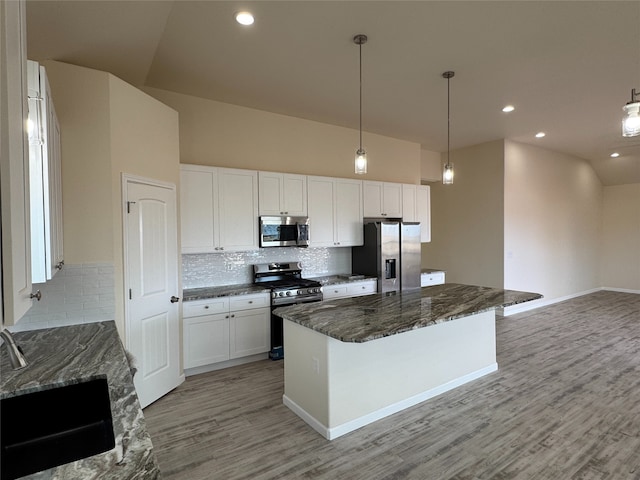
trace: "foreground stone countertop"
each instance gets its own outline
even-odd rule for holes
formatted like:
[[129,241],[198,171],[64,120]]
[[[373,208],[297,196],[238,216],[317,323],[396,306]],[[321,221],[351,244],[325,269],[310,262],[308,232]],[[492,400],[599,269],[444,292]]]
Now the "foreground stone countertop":
[[276,315],[341,341],[361,343],[392,335],[449,321],[468,316],[541,298],[541,294],[451,283],[427,287],[394,295],[383,295],[377,294],[352,298],[282,307],[273,311]]
[[106,378],[108,383],[116,448],[106,452],[30,475],[21,478],[32,479],[78,479],[149,480],[161,478],[160,471],[155,457],[143,414],[141,410],[124,350],[113,321],[54,328],[17,333],[13,335],[16,342],[22,349],[29,364],[26,368],[15,370],[11,368],[5,347],[0,353],[0,398],[8,397],[97,378]]
[[191,301],[228,296],[241,295],[269,292],[269,289],[255,284],[237,284],[235,285],[217,286],[193,288],[183,290],[183,301]]

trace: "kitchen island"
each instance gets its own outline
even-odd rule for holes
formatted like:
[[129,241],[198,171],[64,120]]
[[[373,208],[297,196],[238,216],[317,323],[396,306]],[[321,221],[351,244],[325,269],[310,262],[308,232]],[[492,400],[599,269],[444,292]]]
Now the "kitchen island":
[[541,298],[541,294],[458,284],[444,284],[393,295],[375,295],[317,303],[303,304],[276,309],[274,313],[284,318],[285,370],[285,388],[283,402],[313,428],[330,440],[497,370],[495,331],[495,309]]

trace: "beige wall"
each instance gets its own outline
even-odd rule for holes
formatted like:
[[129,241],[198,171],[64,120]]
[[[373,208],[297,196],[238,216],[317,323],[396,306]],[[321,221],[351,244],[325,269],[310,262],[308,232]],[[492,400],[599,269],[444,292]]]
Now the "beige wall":
[[111,177],[111,153],[109,107],[109,73],[52,61],[43,62],[48,76],[61,129],[62,182],[63,190],[64,257],[67,264],[112,262],[114,253],[112,235],[114,219],[111,201],[112,195],[112,184],[105,180]]
[[632,185],[608,186],[604,188],[602,235],[601,276],[603,287],[636,291],[640,292],[640,184],[630,184]]
[[[172,109],[116,77],[109,75],[109,102],[111,142],[111,180],[113,217],[112,236],[114,251],[116,314],[116,322],[123,333],[124,321],[124,288],[122,196],[122,173],[129,174],[179,185],[179,145],[178,114]],[[179,201],[179,190],[176,188],[176,201]],[[178,252],[180,252],[180,240],[178,234]],[[181,287],[180,280],[177,286]]]
[[[180,162],[185,163],[352,178],[364,178],[354,174],[354,158],[358,143],[358,131],[341,127],[204,99],[152,88],[143,88],[146,92],[178,111],[180,118]],[[363,143],[368,155],[368,180],[382,180],[416,184],[420,183],[421,155],[419,144],[364,132]]]
[[435,152],[422,149],[421,152],[421,181],[424,183],[437,182],[442,180],[442,174],[441,155],[439,152]]
[[112,263],[115,268],[114,294],[116,299],[116,324],[124,340],[123,259],[122,218],[122,184],[121,176],[123,172],[179,185],[179,145],[177,112],[146,94],[108,73],[53,61],[45,63],[61,128],[65,264]]
[[432,243],[422,245],[422,267],[439,268],[446,270],[446,281],[482,285],[503,288],[503,274],[504,176],[504,142],[500,140],[450,152],[455,169],[455,181],[453,185],[431,184],[432,225]]
[[600,235],[602,220],[602,185],[590,164],[582,159],[510,141],[505,141],[505,288],[537,292],[543,294],[545,298],[542,302],[573,295],[600,287],[599,265],[600,251]]

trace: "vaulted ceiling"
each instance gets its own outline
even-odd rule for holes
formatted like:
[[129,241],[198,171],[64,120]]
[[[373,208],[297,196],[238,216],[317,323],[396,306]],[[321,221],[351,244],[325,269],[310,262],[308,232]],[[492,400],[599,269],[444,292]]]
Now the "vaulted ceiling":
[[[358,48],[353,42],[353,35],[363,33],[370,38],[363,48],[363,130],[420,143],[425,150],[445,151],[447,144],[447,84],[441,73],[451,69],[451,149],[507,138],[588,159],[605,185],[640,183],[640,137],[625,139],[621,135],[622,106],[630,100],[632,87],[640,89],[640,1],[607,1],[213,1],[61,1],[27,1],[28,57],[35,60],[53,59],[107,71],[136,86],[147,86],[358,129]],[[256,20],[252,27],[242,27],[233,20],[235,11],[251,10]],[[510,103],[516,111],[505,115],[500,109]],[[540,130],[547,134],[543,139],[534,138]],[[618,158],[609,157],[616,150]]]

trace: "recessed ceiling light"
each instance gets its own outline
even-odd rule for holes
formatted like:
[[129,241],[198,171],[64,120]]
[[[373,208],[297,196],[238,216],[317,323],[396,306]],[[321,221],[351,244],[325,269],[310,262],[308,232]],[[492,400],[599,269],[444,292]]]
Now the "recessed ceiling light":
[[235,18],[238,23],[242,25],[247,26],[252,25],[254,22],[254,18],[252,14],[250,12],[246,11],[242,11],[235,14]]
[[621,155],[617,152],[614,152],[610,154],[611,159],[612,158],[616,158],[620,156]]
[[541,138],[545,137],[546,133],[544,132],[539,132],[535,134],[536,139],[537,138]]
[[507,113],[513,112],[515,109],[516,108],[512,105],[506,105],[506,106],[502,108],[502,112]]

